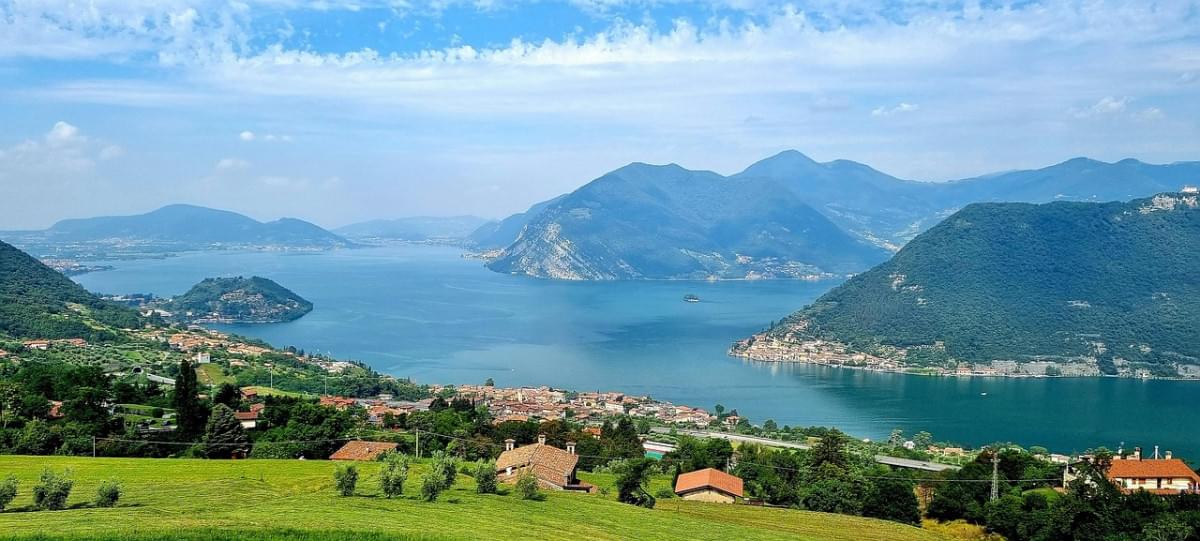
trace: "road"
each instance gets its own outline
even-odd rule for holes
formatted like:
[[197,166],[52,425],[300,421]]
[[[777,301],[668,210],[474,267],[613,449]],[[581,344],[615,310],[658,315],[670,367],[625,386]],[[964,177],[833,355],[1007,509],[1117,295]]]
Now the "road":
[[[796,449],[809,449],[809,445],[754,436],[701,430],[675,429],[676,434],[685,435],[702,438],[713,438],[724,439],[741,443],[753,443],[766,446]],[[877,455],[873,458],[876,462],[890,466],[934,472],[959,469],[957,466],[932,462]],[[671,433],[671,429],[662,427],[655,427],[650,430],[654,433],[665,434]]]

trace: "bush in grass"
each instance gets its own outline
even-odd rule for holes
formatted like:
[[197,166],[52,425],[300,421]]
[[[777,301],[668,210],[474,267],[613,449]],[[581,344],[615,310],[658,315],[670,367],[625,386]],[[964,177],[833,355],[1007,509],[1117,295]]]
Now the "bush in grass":
[[497,474],[495,462],[488,461],[478,465],[474,473],[474,477],[476,484],[476,491],[480,494],[495,494],[497,491]]
[[73,481],[70,477],[70,470],[66,470],[63,474],[55,474],[50,468],[45,468],[42,473],[37,484],[33,487],[34,503],[38,509],[51,510],[60,510],[65,508],[67,500],[73,487]]
[[457,478],[457,461],[451,456],[445,454],[442,458],[443,463],[442,470],[444,476],[443,489],[447,490],[453,486]]
[[0,481],[0,511],[4,510],[8,504],[14,500],[17,494],[18,482],[15,476],[10,474],[2,481]]
[[97,491],[97,495],[95,503],[97,507],[108,508],[115,507],[122,493],[120,483],[115,480],[109,480],[101,483]]
[[386,453],[380,475],[380,485],[381,491],[385,496],[389,498],[401,495],[403,492],[403,486],[406,481],[408,476],[409,464],[408,457],[402,454],[396,453]]
[[445,481],[445,475],[444,470],[441,464],[435,462],[429,470],[423,475],[420,491],[421,499],[428,502],[435,502],[443,490]]
[[358,478],[358,471],[356,466],[352,464],[339,464],[334,473],[335,483],[338,493],[342,496],[353,496]]
[[667,499],[674,498],[676,495],[672,489],[666,487],[662,487],[655,492],[655,497],[659,499]]
[[541,494],[538,485],[538,481],[532,472],[527,470],[519,476],[516,485],[516,490],[523,500],[537,500],[541,499]]

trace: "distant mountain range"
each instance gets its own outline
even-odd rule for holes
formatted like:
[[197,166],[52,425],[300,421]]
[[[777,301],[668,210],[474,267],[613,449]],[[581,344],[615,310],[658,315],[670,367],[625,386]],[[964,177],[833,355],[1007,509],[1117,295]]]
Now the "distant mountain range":
[[1110,164],[1080,157],[1039,170],[1006,172],[949,182],[918,182],[896,178],[859,163],[843,160],[819,163],[796,151],[787,151],[751,165],[742,172],[726,177],[711,172],[690,170],[677,166],[630,165],[605,175],[571,193],[538,204],[499,223],[486,224],[467,238],[481,249],[500,249],[488,267],[499,272],[565,279],[770,278],[811,278],[857,272],[869,268],[945,217],[971,202],[1115,201],[1180,189],[1184,184],[1200,182],[1200,161],[1156,166],[1129,159]]
[[[990,363],[994,361],[1077,363],[1108,374],[1175,376],[1200,376],[1200,347],[1194,323],[1200,320],[1200,196],[1194,193],[1170,193],[1128,202],[1093,203],[1059,202],[1036,205],[1019,203],[971,204],[911,241],[889,261],[856,276],[765,332],[735,346],[732,353],[765,360],[835,360],[862,363],[889,361],[904,366],[953,368],[961,363]],[[1051,374],[1060,367],[1040,366],[1036,374]]]
[[371,239],[419,242],[420,241],[461,241],[486,224],[495,223],[490,220],[474,216],[454,216],[452,217],[410,217],[386,220],[380,219],[351,224],[334,230],[333,232],[346,238],[367,240]]
[[0,336],[49,339],[85,337],[95,341],[114,337],[103,327],[132,328],[140,327],[140,320],[136,312],[120,305],[101,300],[65,276],[9,244],[0,241]]
[[300,219],[286,218],[264,223],[234,212],[189,205],[170,205],[142,215],[103,217],[64,220],[43,231],[21,231],[0,233],[6,240],[32,251],[66,255],[90,249],[94,245],[105,245],[107,250],[152,252],[180,250],[245,247],[281,249],[327,249],[352,246],[349,241],[318,226]]

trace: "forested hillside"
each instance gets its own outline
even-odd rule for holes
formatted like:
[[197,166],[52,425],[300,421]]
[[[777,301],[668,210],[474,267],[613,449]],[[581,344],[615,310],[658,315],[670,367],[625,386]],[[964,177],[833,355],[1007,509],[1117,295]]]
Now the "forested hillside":
[[1164,365],[1200,363],[1200,341],[1196,340],[1195,323],[1200,320],[1200,206],[1195,194],[1166,194],[1125,203],[976,204],[967,207],[912,241],[892,259],[846,282],[760,337],[791,343],[817,338],[848,344],[855,350],[879,354],[881,345],[907,349],[912,363],[918,349],[941,351],[949,359],[975,362],[1069,358],[1097,358],[1103,372],[1114,373],[1114,363],[1137,362]]
[[10,245],[0,241],[0,334],[18,338],[89,338],[95,340],[112,338],[111,334],[99,327],[105,325],[124,328],[139,326],[138,314],[127,308],[101,300],[65,276]]

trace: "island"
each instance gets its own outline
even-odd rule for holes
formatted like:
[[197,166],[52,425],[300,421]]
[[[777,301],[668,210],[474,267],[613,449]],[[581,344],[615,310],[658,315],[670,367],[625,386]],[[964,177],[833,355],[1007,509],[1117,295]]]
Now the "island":
[[246,278],[240,276],[227,278],[208,278],[195,285],[187,292],[162,303],[153,309],[168,320],[179,320],[194,323],[274,323],[294,321],[310,312],[313,308],[312,303],[270,279],[254,276]]

